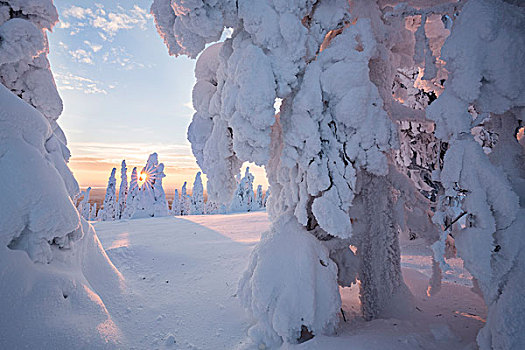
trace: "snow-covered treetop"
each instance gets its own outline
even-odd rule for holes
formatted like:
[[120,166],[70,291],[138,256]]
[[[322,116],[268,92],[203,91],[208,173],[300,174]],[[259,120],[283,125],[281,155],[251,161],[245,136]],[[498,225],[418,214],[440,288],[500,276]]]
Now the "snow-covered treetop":
[[[53,130],[58,128],[55,121],[62,112],[62,102],[57,91],[47,58],[48,44],[45,29],[50,30],[58,20],[58,14],[51,0],[9,0],[0,4],[0,82],[20,97],[43,113],[52,125]],[[58,130],[57,135],[65,144],[65,140],[62,130]]]

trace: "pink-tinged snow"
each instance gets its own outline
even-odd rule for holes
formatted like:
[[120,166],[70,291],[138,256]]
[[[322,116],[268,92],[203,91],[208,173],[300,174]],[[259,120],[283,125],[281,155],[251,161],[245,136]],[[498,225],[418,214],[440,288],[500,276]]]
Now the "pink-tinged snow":
[[[247,329],[251,324],[236,295],[238,282],[248,263],[250,253],[263,232],[270,227],[265,211],[239,214],[153,218],[111,222],[99,222],[95,224],[96,231],[109,257],[122,274],[127,288],[119,305],[126,305],[119,309],[108,309],[113,321],[122,334],[118,348],[144,349],[239,349],[248,344]],[[290,349],[465,349],[474,348],[475,335],[483,324],[486,314],[482,300],[469,290],[470,280],[458,260],[451,262],[452,273],[445,276],[446,281],[439,293],[431,298],[426,295],[427,284],[431,271],[430,251],[416,243],[403,243],[407,251],[403,256],[403,272],[405,280],[415,297],[416,310],[410,313],[402,309],[403,301],[393,307],[392,318],[364,322],[359,316],[359,300],[356,286],[342,290],[342,300],[347,322],[341,322],[335,336],[319,336],[303,344],[283,346]]]

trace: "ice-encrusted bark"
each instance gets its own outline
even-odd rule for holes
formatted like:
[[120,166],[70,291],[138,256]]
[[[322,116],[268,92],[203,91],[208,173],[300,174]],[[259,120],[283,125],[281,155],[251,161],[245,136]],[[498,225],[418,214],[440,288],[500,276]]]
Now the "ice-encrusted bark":
[[118,219],[122,219],[124,216],[124,212],[125,212],[128,193],[128,192],[127,169],[125,160],[123,160],[121,164],[121,181],[119,189],[118,197],[118,201],[117,214]]
[[400,253],[397,228],[393,217],[392,209],[394,200],[392,197],[391,186],[386,177],[373,175],[366,172],[360,172],[356,186],[360,188],[359,193],[354,200],[351,212],[356,219],[353,225],[354,234],[352,242],[358,248],[356,253],[362,267],[359,272],[361,304],[364,318],[369,320],[374,318],[389,305],[393,296],[406,292],[401,274]]
[[[449,142],[450,146],[446,154],[440,178],[445,190],[442,200],[445,204],[448,198],[458,196],[463,198],[461,206],[466,215],[465,226],[455,236],[458,255],[464,260],[466,267],[476,280],[483,294],[488,310],[487,322],[478,335],[477,341],[481,349],[516,349],[525,347],[525,336],[523,332],[525,321],[525,302],[523,298],[525,275],[525,240],[523,234],[525,211],[523,204],[523,189],[524,173],[523,152],[515,137],[516,127],[524,119],[525,95],[525,68],[522,63],[525,58],[525,8],[501,1],[473,0],[468,2],[455,22],[450,36],[441,50],[450,78],[441,97],[428,108],[428,115],[436,121],[438,137]],[[503,137],[500,145],[496,144],[494,155],[487,156],[471,134],[471,128],[479,123],[468,112],[472,105],[479,114],[481,119],[492,118],[486,127],[491,127]],[[445,212],[441,211],[435,215],[435,221],[444,225]]]
[[201,177],[201,172],[197,172],[193,185],[192,191],[191,202],[191,206],[190,213],[193,215],[200,215],[204,214],[204,202],[203,187]]
[[117,217],[117,212],[116,189],[116,178],[115,176],[116,172],[116,168],[113,168],[109,178],[104,200],[102,207],[99,211],[99,217],[101,221],[114,221]]

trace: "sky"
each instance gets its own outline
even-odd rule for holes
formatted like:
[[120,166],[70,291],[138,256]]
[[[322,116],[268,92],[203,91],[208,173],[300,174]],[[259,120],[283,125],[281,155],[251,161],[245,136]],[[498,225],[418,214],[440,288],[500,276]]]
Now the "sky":
[[[139,171],[144,165],[150,152],[158,152],[159,160],[165,164],[165,187],[181,187],[184,181],[191,183],[199,170],[186,137],[186,132],[194,111],[191,102],[191,92],[195,81],[194,72],[195,61],[184,57],[171,57],[156,30],[153,19],[149,12],[151,0],[124,1],[53,0],[59,14],[60,21],[48,35],[50,49],[49,58],[56,83],[64,104],[64,110],[58,121],[66,134],[72,155],[69,164],[81,187],[105,187],[112,168],[117,167],[119,173],[122,159],[126,160],[129,171],[136,165]],[[255,183],[267,187],[264,170],[251,164],[250,169],[255,176]]]

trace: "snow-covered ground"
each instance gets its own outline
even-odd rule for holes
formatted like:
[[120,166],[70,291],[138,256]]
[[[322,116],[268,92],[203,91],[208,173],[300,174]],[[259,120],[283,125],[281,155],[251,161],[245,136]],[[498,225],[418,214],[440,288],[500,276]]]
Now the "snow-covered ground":
[[[153,218],[111,222],[99,222],[95,224],[96,231],[108,255],[124,277],[125,287],[124,300],[105,302],[118,329],[114,335],[120,342],[117,348],[144,349],[234,349],[247,343],[246,331],[250,323],[236,295],[238,281],[247,265],[250,253],[264,231],[268,229],[269,223],[265,212],[239,214]],[[475,335],[484,322],[486,311],[481,299],[469,290],[470,279],[459,261],[451,261],[452,267],[439,294],[427,298],[426,290],[431,268],[430,252],[416,243],[404,244],[403,271],[405,280],[414,295],[416,308],[411,311],[403,310],[404,302],[393,306],[393,317],[365,323],[359,316],[358,286],[342,290],[343,308],[347,321],[342,323],[336,336],[318,336],[305,343],[288,347],[299,349],[474,349]]]

